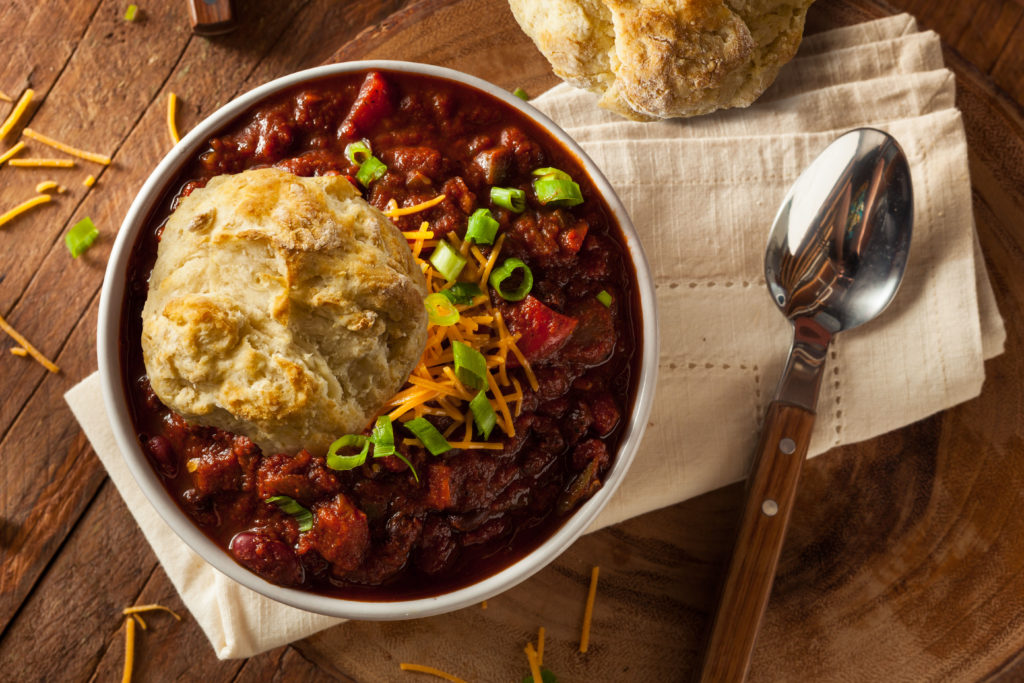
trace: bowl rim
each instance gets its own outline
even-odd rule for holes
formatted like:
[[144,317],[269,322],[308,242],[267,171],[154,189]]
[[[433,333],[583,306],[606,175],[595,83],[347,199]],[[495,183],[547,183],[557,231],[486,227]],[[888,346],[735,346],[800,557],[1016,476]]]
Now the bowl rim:
[[[210,566],[246,587],[276,601],[311,612],[347,619],[392,620],[431,616],[476,604],[515,586],[548,565],[585,532],[616,491],[634,459],[653,404],[658,362],[658,325],[654,285],[650,267],[635,227],[609,181],[581,147],[547,116],[522,99],[478,77],[441,66],[393,60],[364,60],[324,65],[279,77],[236,97],[207,116],[164,156],[139,190],[124,219],[112,249],[102,284],[97,327],[97,355],[104,403],[119,450],[138,486],[168,526]],[[138,234],[169,182],[209,137],[248,109],[272,95],[302,83],[326,77],[367,70],[384,70],[436,77],[469,86],[501,100],[541,126],[577,158],[618,221],[634,266],[641,308],[642,345],[635,406],[615,460],[601,489],[572,514],[557,530],[534,550],[501,570],[470,585],[434,596],[394,601],[352,600],[271,584],[237,563],[228,553],[208,538],[171,498],[142,451],[135,432],[123,390],[120,361],[120,323],[128,261]]]

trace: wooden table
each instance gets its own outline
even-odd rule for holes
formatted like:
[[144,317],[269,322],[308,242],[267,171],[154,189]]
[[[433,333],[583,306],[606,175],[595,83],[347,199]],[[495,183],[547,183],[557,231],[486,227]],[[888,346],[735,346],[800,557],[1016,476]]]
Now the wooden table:
[[[545,63],[516,28],[502,0],[323,0],[246,2],[239,32],[210,40],[190,35],[184,2],[142,2],[139,20],[123,21],[127,0],[83,0],[59,5],[21,1],[0,6],[6,37],[0,39],[0,90],[16,96],[29,82],[39,96],[31,127],[115,156],[114,166],[42,171],[0,169],[0,208],[32,196],[35,183],[53,177],[69,188],[56,201],[0,229],[0,312],[63,368],[58,376],[8,353],[11,342],[0,339],[0,677],[9,680],[115,680],[121,673],[124,639],[120,609],[131,604],[156,601],[181,610],[182,604],[63,401],[62,393],[94,370],[97,294],[114,234],[137,188],[170,144],[164,120],[168,92],[180,96],[182,131],[235,95],[273,77],[331,60],[369,55],[412,58],[464,68],[503,85],[537,92],[554,81]],[[1024,285],[1024,1],[973,0],[957,3],[896,0],[944,39],[968,133],[978,229],[1009,334],[1006,353],[989,363],[982,397],[900,431],[814,459],[808,466],[753,666],[752,680],[1018,680],[1024,677],[1024,395],[1021,309]],[[402,659],[432,664],[474,680],[519,680],[527,671],[521,648],[541,624],[548,628],[546,663],[565,681],[685,681],[695,664],[741,496],[735,485],[586,537],[548,569],[488,605],[416,622],[349,624],[244,661],[218,661],[194,621],[153,618],[136,643],[136,680],[415,680],[396,668]],[[808,30],[865,20],[897,11],[874,0],[819,0],[809,17]],[[586,583],[593,564],[603,566],[590,653],[575,651]],[[102,233],[98,244],[80,260],[70,259],[61,239],[69,224],[90,215]],[[90,190],[81,183],[89,172],[99,179]]]

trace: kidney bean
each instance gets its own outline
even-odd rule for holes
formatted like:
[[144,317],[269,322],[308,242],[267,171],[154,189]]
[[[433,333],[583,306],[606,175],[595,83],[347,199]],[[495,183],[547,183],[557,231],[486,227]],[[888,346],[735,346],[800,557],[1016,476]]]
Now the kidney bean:
[[244,531],[235,535],[229,545],[230,552],[239,563],[271,583],[286,586],[301,584],[304,579],[304,570],[292,548],[282,542],[255,531]]

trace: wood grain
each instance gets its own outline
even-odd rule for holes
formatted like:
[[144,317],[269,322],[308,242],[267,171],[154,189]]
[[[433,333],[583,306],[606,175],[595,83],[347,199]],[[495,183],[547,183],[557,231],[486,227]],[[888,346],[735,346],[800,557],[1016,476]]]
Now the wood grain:
[[[0,311],[64,368],[58,377],[9,354],[9,341],[0,340],[0,676],[17,680],[105,680],[119,676],[123,644],[119,608],[139,599],[181,604],[61,399],[64,391],[94,369],[96,295],[110,243],[135,190],[168,147],[163,106],[170,90],[183,98],[178,127],[183,131],[235,94],[265,80],[330,59],[381,57],[414,59],[461,68],[505,86],[537,93],[556,82],[543,59],[515,26],[503,0],[316,0],[247,2],[239,32],[210,40],[191,36],[184,2],[146,4],[145,22],[123,22],[124,5],[112,0],[60,4],[10,3],[0,6],[4,26],[18,27],[0,40],[0,90],[14,95],[31,83],[40,95],[30,123],[38,131],[116,156],[91,192],[80,185],[88,166],[60,172],[70,192],[0,231]],[[834,451],[807,464],[752,666],[751,681],[1021,680],[1024,676],[1024,518],[1024,427],[1019,418],[1024,405],[1024,324],[1014,313],[1024,307],[1024,131],[1019,105],[1024,99],[1024,5],[1018,0],[973,0],[959,4],[898,0],[943,37],[966,124],[978,230],[1010,334],[1006,353],[985,365],[988,379],[980,398],[889,435]],[[541,624],[548,628],[547,664],[565,680],[685,680],[695,672],[714,597],[735,532],[743,491],[730,487],[585,537],[549,568],[488,604],[412,623],[351,623],[244,662],[217,662],[194,621],[150,620],[153,632],[139,632],[139,680],[399,680],[398,660],[426,662],[478,680],[519,680],[527,671],[521,648]],[[895,10],[874,0],[819,0],[809,15],[808,32],[884,16]],[[95,218],[102,239],[83,261],[70,261],[61,242],[62,231],[84,214]],[[576,652],[588,573],[595,563],[603,566],[589,654]],[[22,200],[45,173],[0,171],[0,207]]]
[[732,555],[727,568],[720,598],[711,623],[709,639],[699,679],[705,683],[741,682],[745,679],[765,609],[767,605],[790,518],[795,502],[798,482],[806,457],[815,415],[804,408],[772,402],[766,411],[764,423],[746,486],[746,497]]

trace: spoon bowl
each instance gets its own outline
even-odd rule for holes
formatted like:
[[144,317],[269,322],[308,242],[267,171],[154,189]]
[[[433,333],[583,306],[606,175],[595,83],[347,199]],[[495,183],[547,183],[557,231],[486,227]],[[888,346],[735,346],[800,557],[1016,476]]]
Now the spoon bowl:
[[810,317],[833,334],[862,324],[875,317],[893,300],[907,262],[913,223],[913,196],[908,161],[896,141],[884,132],[867,127],[848,132],[833,142],[795,181],[775,217],[765,256],[765,275],[773,300],[787,318]]

